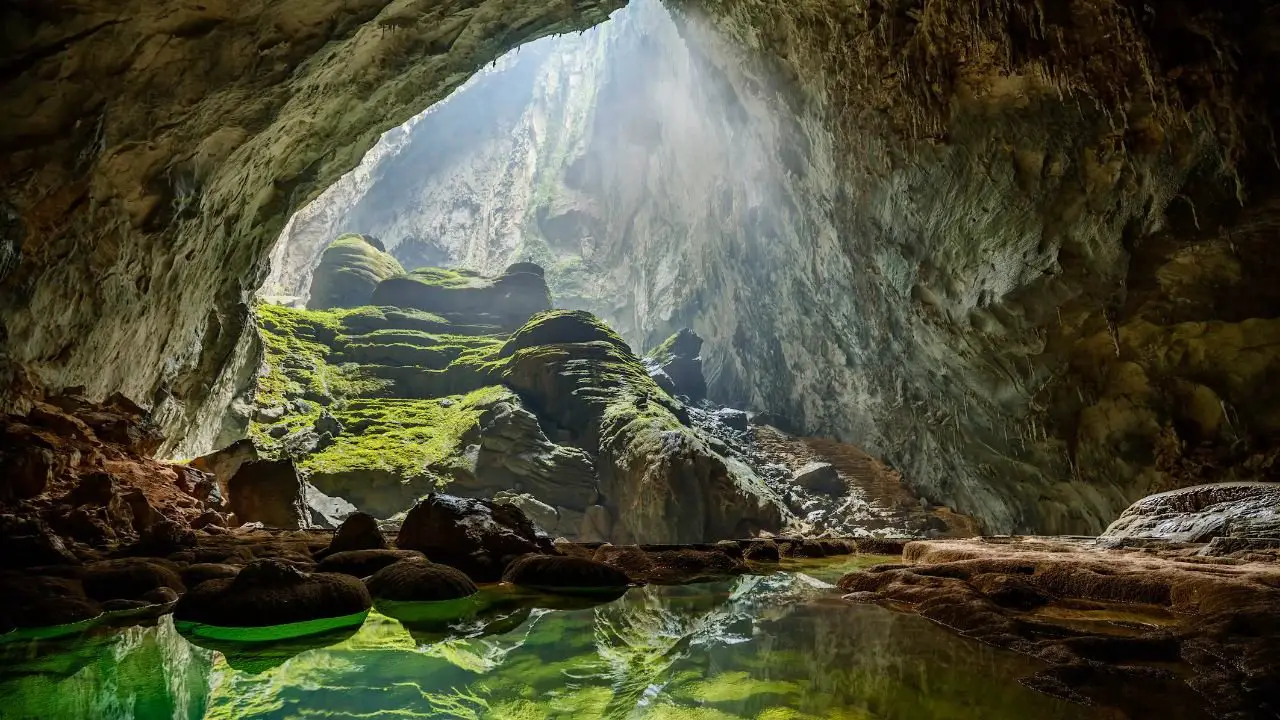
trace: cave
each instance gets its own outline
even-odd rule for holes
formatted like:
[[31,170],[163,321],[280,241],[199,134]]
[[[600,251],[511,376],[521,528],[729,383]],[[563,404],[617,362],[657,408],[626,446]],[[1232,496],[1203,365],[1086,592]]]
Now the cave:
[[1135,2],[1127,0],[500,0],[106,4],[16,0],[0,15],[0,659],[0,697],[21,717],[283,717],[326,710],[351,716],[816,718],[821,717],[1268,718],[1280,711],[1268,688],[1280,685],[1280,263],[1280,158],[1272,122],[1280,108],[1267,71],[1280,53],[1280,7],[1270,0]]

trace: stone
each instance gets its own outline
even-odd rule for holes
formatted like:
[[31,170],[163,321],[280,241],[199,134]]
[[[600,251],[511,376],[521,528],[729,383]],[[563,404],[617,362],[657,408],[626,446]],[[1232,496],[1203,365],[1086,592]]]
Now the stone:
[[796,470],[792,479],[793,483],[806,489],[828,495],[843,495],[846,490],[845,486],[836,469],[830,463],[812,462]]
[[371,599],[363,583],[347,575],[320,573],[306,573],[281,560],[264,559],[250,562],[234,578],[210,579],[191,589],[182,596],[174,610],[174,620],[226,627],[265,627],[328,618],[340,618],[365,613],[372,605]]
[[257,407],[254,414],[255,420],[260,423],[269,424],[279,421],[286,413],[286,408],[278,405],[267,407]]
[[407,513],[396,540],[399,549],[418,550],[434,561],[458,568],[477,582],[491,582],[499,580],[506,564],[516,557],[529,553],[548,553],[553,551],[552,543],[519,508],[477,499],[468,499],[439,494],[431,494],[421,500]]
[[102,613],[100,605],[86,596],[79,580],[70,578],[6,573],[0,573],[0,633],[16,628],[36,628],[70,624],[94,618]]
[[680,584],[705,582],[746,573],[750,570],[742,559],[735,557],[712,545],[683,546],[661,545],[639,546],[631,545],[617,546],[605,544],[599,547],[591,559],[612,566],[624,572],[634,582],[662,584]]
[[21,500],[35,497],[45,492],[53,478],[57,465],[54,453],[49,449],[31,445],[27,445],[4,450],[0,455],[0,502]]
[[214,510],[207,510],[190,523],[191,529],[202,529],[211,526],[216,526],[225,528],[228,524],[227,518],[220,513]]
[[116,599],[141,600],[148,593],[158,588],[165,587],[181,592],[187,590],[176,566],[169,562],[152,558],[125,558],[97,562],[86,566],[82,578],[83,589],[88,597],[100,601]]
[[368,513],[356,512],[347,517],[338,528],[328,546],[314,555],[318,561],[332,554],[358,550],[381,550],[389,547],[379,527],[377,519]]
[[607,542],[612,535],[612,516],[606,507],[599,505],[591,505],[585,510],[579,535],[582,542]]
[[303,485],[307,527],[323,529],[337,529],[344,520],[358,511],[356,507],[342,498],[330,496],[322,492],[309,482],[304,482]]
[[140,534],[139,540],[128,548],[127,552],[133,555],[166,556],[197,545],[196,535],[190,527],[168,519],[161,519],[153,524]]
[[696,401],[705,398],[707,389],[702,369],[702,361],[700,356],[703,340],[698,334],[687,328],[683,328],[674,334],[647,355],[656,365],[657,369],[669,377],[676,393]]
[[383,549],[347,550],[326,555],[317,565],[317,572],[345,574],[360,578],[365,578],[396,562],[413,559],[426,560],[420,551]]
[[503,582],[535,590],[556,594],[598,596],[618,596],[632,584],[627,574],[607,564],[586,558],[543,555],[529,555],[517,559],[507,566],[502,578]]
[[515,272],[491,278],[461,268],[419,268],[408,273],[390,277],[378,283],[369,304],[409,308],[444,315],[489,315],[501,326],[513,329],[523,324],[535,313],[551,309],[550,296],[545,280],[539,275],[528,272]]
[[320,413],[313,426],[315,432],[323,436],[327,434],[332,438],[342,434],[344,427],[327,408]]
[[714,413],[716,419],[723,424],[733,430],[740,432],[746,432],[750,426],[750,420],[747,412],[730,408],[721,408]]
[[1136,502],[1123,512],[1120,517],[1107,528],[1099,540],[1105,544],[1119,544],[1129,540],[1154,538],[1175,542],[1208,542],[1217,537],[1280,537],[1280,483],[1245,483],[1199,485],[1149,496]]
[[555,508],[527,493],[517,493],[505,491],[494,495],[493,499],[494,503],[510,505],[518,508],[534,522],[540,530],[550,533],[557,531],[559,520],[559,514]]
[[215,452],[195,458],[190,462],[190,466],[213,475],[224,497],[228,494],[228,484],[239,468],[245,462],[259,459],[258,452],[250,439],[242,439]]
[[435,602],[460,599],[474,595],[477,591],[476,586],[468,576],[456,568],[417,559],[397,561],[377,571],[365,581],[371,595],[380,600],[424,602]]
[[189,588],[193,588],[208,580],[224,579],[233,578],[239,574],[241,567],[224,563],[194,563],[181,569],[180,573],[183,583]]
[[268,527],[287,529],[299,529],[305,527],[307,522],[303,484],[291,459],[279,460],[256,460],[246,462],[239,467],[228,483],[229,507],[241,523],[261,522]]
[[346,234],[336,239],[324,250],[312,278],[307,309],[347,308],[370,304],[375,289],[381,281],[405,273],[399,262],[359,234]]
[[122,497],[130,512],[133,530],[141,535],[164,517],[151,505],[149,500],[141,490],[136,488],[131,488],[123,493]]
[[53,565],[79,565],[80,561],[66,546],[63,540],[57,535],[39,518],[31,518],[8,514],[0,515],[0,568],[16,568]]

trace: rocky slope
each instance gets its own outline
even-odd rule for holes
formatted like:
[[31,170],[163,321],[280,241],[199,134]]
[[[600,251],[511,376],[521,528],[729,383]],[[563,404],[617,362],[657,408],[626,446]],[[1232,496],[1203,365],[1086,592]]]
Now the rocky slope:
[[[772,413],[792,429],[860,444],[898,468],[922,493],[974,514],[990,531],[1099,532],[1131,501],[1148,493],[1218,477],[1274,480],[1275,404],[1267,374],[1276,360],[1274,262],[1262,248],[1275,229],[1269,120],[1275,104],[1257,73],[1276,53],[1274,14],[1251,2],[1222,13],[1208,2],[1180,2],[1159,11],[1125,4],[1011,3],[987,15],[942,4],[725,2],[637,3],[584,37],[548,42],[428,114],[379,161],[373,180],[329,213],[381,236],[401,258],[421,255],[479,268],[537,257],[559,295],[606,318],[632,345],[648,349],[684,325],[706,338],[705,371],[714,399]],[[318,242],[292,234],[282,242]]]
[[469,271],[423,268],[385,278],[360,293],[344,296],[352,307],[314,309],[334,277],[365,275],[369,254],[379,252],[355,235],[332,243],[311,286],[311,311],[263,304],[257,307],[267,367],[257,383],[250,437],[263,457],[293,458],[301,474],[320,491],[385,519],[403,511],[421,496],[438,489],[468,497],[499,498],[530,510],[548,532],[574,539],[659,542],[694,542],[750,535],[762,529],[779,530],[785,513],[775,495],[746,464],[711,448],[712,439],[690,423],[688,407],[653,383],[640,361],[616,333],[585,312],[553,310],[541,267],[528,263],[512,265],[503,274],[489,278]]

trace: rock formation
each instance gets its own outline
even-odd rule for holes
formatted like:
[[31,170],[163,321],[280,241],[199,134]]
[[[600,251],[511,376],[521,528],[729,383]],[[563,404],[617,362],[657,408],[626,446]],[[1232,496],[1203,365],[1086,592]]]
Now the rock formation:
[[369,305],[375,289],[381,281],[393,276],[403,274],[404,270],[396,260],[385,253],[385,249],[376,240],[353,234],[339,237],[326,248],[313,275],[307,302],[308,309],[323,309]]

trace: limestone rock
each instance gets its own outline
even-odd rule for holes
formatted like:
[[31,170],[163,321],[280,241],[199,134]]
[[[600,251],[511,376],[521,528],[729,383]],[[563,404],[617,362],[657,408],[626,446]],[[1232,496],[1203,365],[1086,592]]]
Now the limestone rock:
[[405,560],[423,560],[427,559],[420,552],[409,550],[395,550],[384,548],[380,549],[349,550],[326,555],[316,567],[318,572],[344,574],[359,578],[366,578],[392,564]]
[[187,592],[178,603],[174,611],[175,620],[227,627],[259,627],[285,624],[325,618],[337,618],[364,612],[371,607],[371,598],[360,580],[345,575],[301,572],[285,562],[271,558],[249,563],[233,578],[207,580]]
[[606,542],[612,537],[613,529],[613,520],[608,508],[600,505],[592,505],[586,509],[579,534],[582,542]]
[[327,547],[315,555],[318,561],[331,554],[359,550],[380,550],[389,547],[374,516],[361,512],[355,512],[344,520]]
[[1175,542],[1207,542],[1218,537],[1263,538],[1280,538],[1280,483],[1220,483],[1190,487],[1149,496],[1134,503],[1104,532],[1100,539],[1103,543],[1120,543],[1133,539],[1155,538]]
[[505,491],[497,494],[492,498],[495,503],[510,505],[518,508],[534,522],[539,529],[549,534],[556,532],[559,521],[558,511],[553,507],[540,501],[529,493],[516,493]]
[[841,495],[845,493],[846,489],[835,468],[830,463],[814,462],[799,468],[793,475],[793,482],[797,485],[812,491],[830,495]]
[[228,483],[230,509],[241,523],[261,522],[266,526],[275,528],[298,529],[305,527],[307,522],[303,482],[299,478],[293,460],[255,460],[246,462],[239,467]]
[[477,593],[477,588],[468,576],[456,568],[419,559],[400,560],[385,567],[368,578],[366,584],[372,597],[382,600],[426,602],[435,602],[460,599]]
[[523,587],[556,594],[598,596],[618,596],[632,584],[626,573],[604,563],[585,558],[555,556],[529,555],[514,560],[506,569],[502,581]]
[[50,449],[32,445],[10,447],[0,452],[0,492],[0,502],[19,500],[35,497],[44,492],[52,481],[56,468],[54,453]]
[[677,394],[686,396],[693,400],[704,399],[707,389],[702,367],[701,350],[704,340],[692,330],[685,328],[674,334],[647,355],[656,363],[657,368],[669,377]]
[[319,264],[312,279],[307,307],[311,309],[344,308],[370,304],[374,290],[383,279],[404,273],[404,270],[396,260],[364,237],[356,234],[347,234],[333,241],[324,251]]
[[478,582],[491,582],[499,579],[507,563],[516,557],[529,553],[552,552],[552,543],[546,535],[539,533],[532,521],[518,508],[482,500],[458,498],[446,495],[432,494],[419,501],[406,515],[396,540],[396,546],[401,549],[418,550],[434,561],[456,567]]
[[68,549],[62,539],[57,535],[40,519],[6,514],[0,516],[0,567],[11,568],[52,565],[77,565],[81,562]]
[[378,284],[370,304],[410,308],[443,315],[489,316],[499,325],[513,328],[524,324],[532,314],[550,309],[550,295],[542,276],[527,272],[517,272],[489,278],[468,270],[435,268],[420,268],[409,273],[386,279]]
[[179,592],[187,590],[176,566],[169,562],[152,558],[128,558],[103,561],[86,566],[82,579],[83,587],[88,596],[101,602],[114,599],[139,600],[152,591],[163,586]]
[[93,618],[102,613],[99,604],[86,596],[79,580],[68,578],[0,573],[0,633],[16,628],[44,627],[69,624]]

